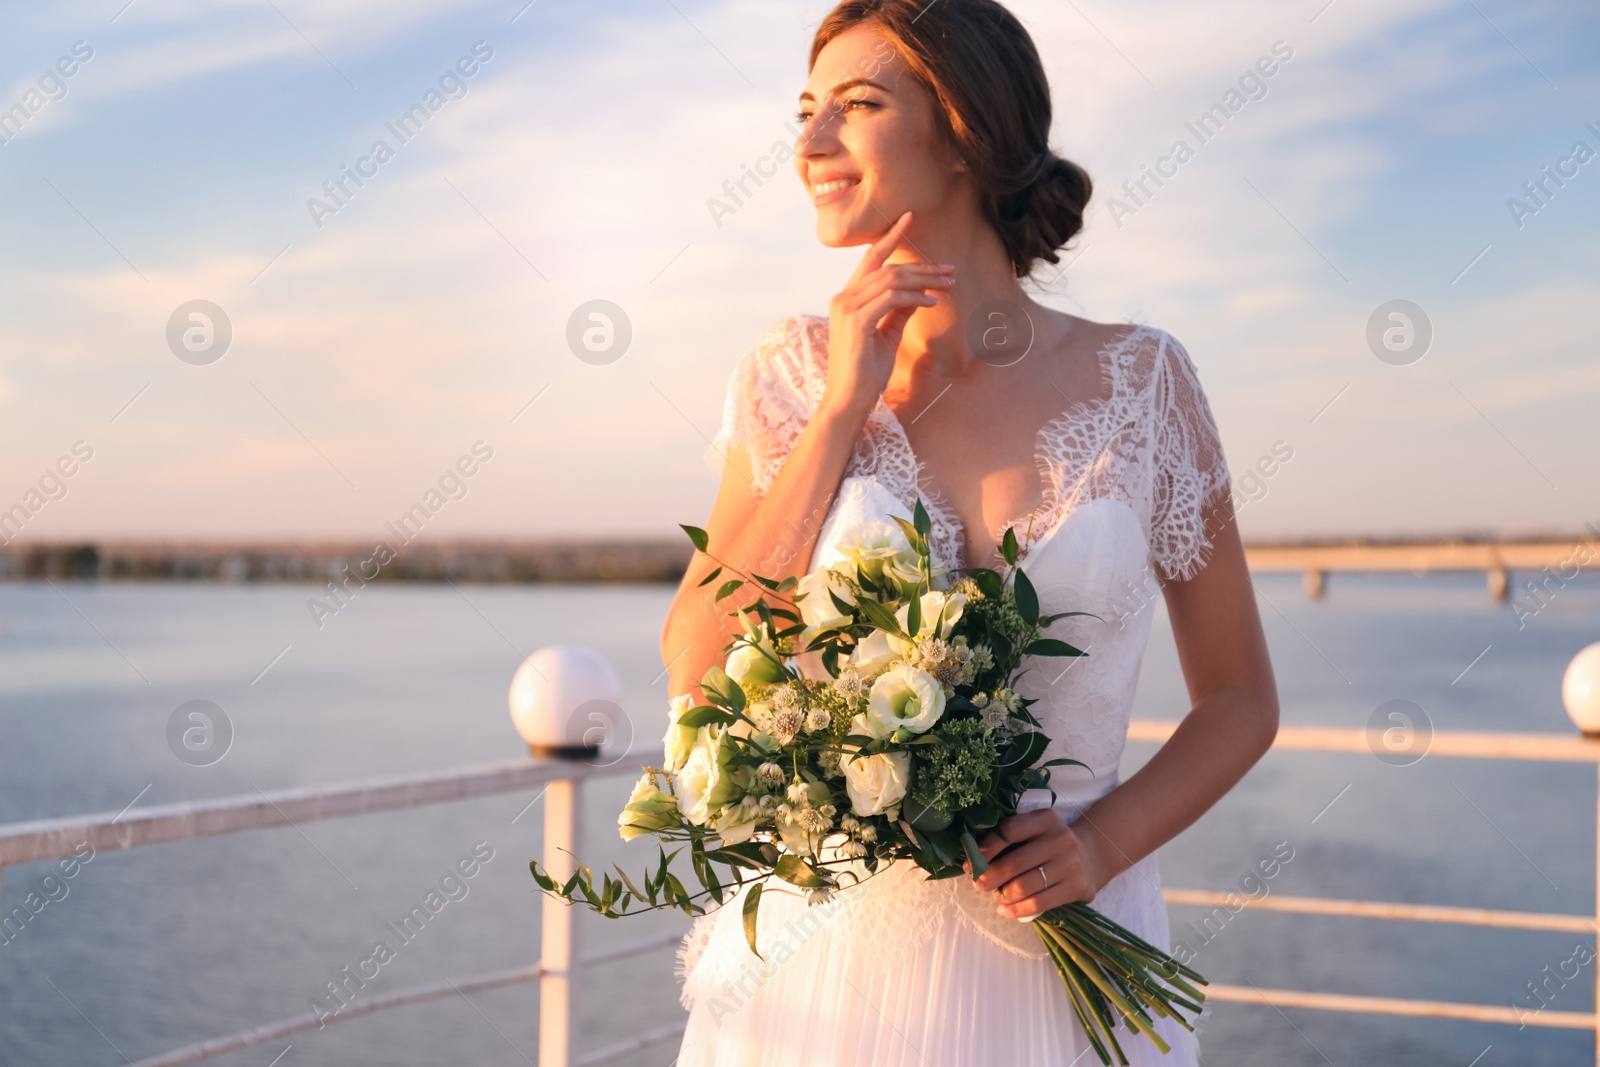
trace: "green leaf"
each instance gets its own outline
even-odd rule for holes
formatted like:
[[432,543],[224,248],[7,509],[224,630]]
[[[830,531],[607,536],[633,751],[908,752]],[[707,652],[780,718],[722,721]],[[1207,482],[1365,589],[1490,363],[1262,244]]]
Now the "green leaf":
[[902,815],[915,828],[932,832],[943,829],[950,825],[953,818],[950,814],[922,804],[907,796],[902,809]]
[[1071,657],[1088,655],[1086,652],[1060,640],[1048,638],[1040,638],[1025,646],[1022,651],[1024,655],[1053,656],[1064,656]]
[[913,523],[916,530],[925,537],[931,532],[931,519],[920,497],[915,502],[913,514]]
[[996,598],[1001,596],[1003,592],[1003,580],[997,572],[986,568],[977,568],[968,572],[978,586],[980,591],[987,597]]
[[1039,617],[1039,606],[1037,594],[1031,581],[1022,570],[1018,569],[1014,573],[1014,590],[1017,610],[1025,623],[1030,626],[1036,625]]
[[778,877],[792,884],[805,888],[820,888],[830,885],[830,880],[799,857],[789,852],[780,857],[775,867],[775,872]]
[[797,576],[791,575],[778,583],[775,591],[781,593],[787,593],[797,588],[799,581]]
[[976,840],[969,830],[964,827],[961,831],[960,839],[971,865],[971,875],[975,879],[982,875],[988,868],[988,862],[982,853]]
[[680,524],[680,528],[684,530],[698,551],[705,552],[708,546],[708,536],[703,529],[696,527]]
[[537,861],[530,861],[530,868],[532,876],[538,885],[544,890],[548,892],[556,892],[556,884],[554,879],[540,871]]
[[693,729],[708,725],[730,725],[737,721],[737,716],[720,708],[710,705],[702,705],[690,709],[679,718],[679,725]]
[[757,927],[758,911],[762,887],[761,883],[755,883],[751,888],[742,906],[743,925],[746,938],[752,953],[765,962],[764,958],[760,956],[757,946]]
[[876,628],[883,630],[897,636],[906,636],[894,614],[882,604],[870,599],[862,599],[858,604],[862,612]]
[[1099,619],[1101,617],[1090,612],[1084,611],[1071,611],[1041,616],[1038,622],[1039,627],[1046,627],[1058,620],[1063,618],[1083,616]]
[[715,599],[719,601],[725,598],[743,586],[743,581],[739,579],[731,579],[722,585],[717,592]]
[[916,527],[899,516],[893,516],[894,521],[898,524],[902,531],[906,535],[908,543],[914,551],[921,553],[923,549],[923,537]]
[[1019,544],[1014,528],[1007,528],[1001,543],[1002,554],[1008,565],[1015,566],[1019,553]]
[[922,623],[920,603],[920,597],[913,594],[908,601],[906,632],[911,635],[915,635],[919,633],[922,627]]
[[723,569],[720,565],[715,568],[704,578],[697,584],[701,587],[708,585],[721,575]]
[[706,695],[717,705],[735,713],[742,711],[746,704],[745,694],[740,686],[731,679],[721,667],[713,666],[706,671],[701,680],[701,686]]

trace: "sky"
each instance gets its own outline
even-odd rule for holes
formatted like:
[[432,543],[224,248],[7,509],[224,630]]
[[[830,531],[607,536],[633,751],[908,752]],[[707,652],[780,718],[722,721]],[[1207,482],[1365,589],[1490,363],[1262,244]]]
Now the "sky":
[[[775,319],[796,312],[824,313],[862,251],[819,246],[808,197],[787,167],[729,214],[709,205],[742,170],[787,141],[812,33],[829,4],[783,0],[662,0],[381,3],[376,0],[99,0],[13,8],[0,51],[0,509],[25,506],[20,538],[366,539],[445,483],[429,537],[666,536],[706,516],[717,480],[705,457],[734,362]],[[1576,1],[1432,0],[1189,3],[1031,0],[1010,5],[1034,35],[1053,87],[1053,148],[1084,166],[1097,184],[1084,231],[1035,291],[1042,302],[1094,320],[1148,322],[1180,338],[1198,367],[1236,477],[1267,460],[1239,517],[1246,538],[1534,533],[1600,523],[1600,472],[1591,442],[1600,392],[1600,157],[1600,9]],[[580,360],[568,342],[569,321],[594,299],[622,308],[632,335],[617,358]],[[1204,144],[1188,128],[1274,50],[1281,60]],[[1395,353],[1379,342],[1393,300],[1416,327]],[[1149,165],[1172,175],[1148,196],[1123,191]],[[419,102],[427,121],[396,125]],[[1194,153],[1163,164],[1181,138]]]

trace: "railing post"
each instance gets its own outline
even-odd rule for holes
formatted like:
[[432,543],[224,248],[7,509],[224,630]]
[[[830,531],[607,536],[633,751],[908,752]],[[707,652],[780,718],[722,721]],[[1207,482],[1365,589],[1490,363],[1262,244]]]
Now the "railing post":
[[[542,903],[539,1053],[539,1067],[571,1067],[574,1024],[574,997],[578,958],[576,909],[552,894],[540,893]],[[544,795],[545,820],[544,824],[543,867],[557,882],[564,882],[574,873],[579,823],[579,781],[569,778],[551,782]]]

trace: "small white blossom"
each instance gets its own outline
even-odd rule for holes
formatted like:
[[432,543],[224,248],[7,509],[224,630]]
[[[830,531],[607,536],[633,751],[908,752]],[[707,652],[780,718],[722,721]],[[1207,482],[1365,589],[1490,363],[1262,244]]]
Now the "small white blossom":
[[828,816],[823,814],[820,809],[807,807],[801,810],[794,816],[796,822],[808,833],[823,833],[832,827],[832,819]]
[[833,687],[840,697],[852,704],[858,701],[864,693],[866,688],[863,679],[854,669],[845,669],[833,683]]
[[772,730],[782,744],[789,744],[799,731],[803,723],[803,717],[801,711],[794,707],[779,707],[774,709],[772,721]]
[[825,730],[831,725],[831,716],[825,708],[819,707],[813,707],[807,712],[805,720],[805,729],[813,732]]
[[758,785],[766,789],[774,790],[783,786],[785,778],[784,769],[778,764],[770,762],[765,762],[758,767],[756,775]]

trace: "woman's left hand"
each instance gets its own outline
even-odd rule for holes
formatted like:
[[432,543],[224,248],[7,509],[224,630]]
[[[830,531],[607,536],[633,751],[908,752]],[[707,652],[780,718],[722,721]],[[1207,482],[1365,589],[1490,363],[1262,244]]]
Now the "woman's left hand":
[[[974,884],[983,891],[993,891],[1001,914],[1018,919],[1039,915],[1051,908],[1075,902],[1090,902],[1108,880],[1090,839],[1079,835],[1052,809],[1043,809],[1007,817],[979,842],[979,850],[991,865]],[[971,867],[969,860],[963,864],[970,877]],[[1005,855],[994,858],[1005,849]]]

